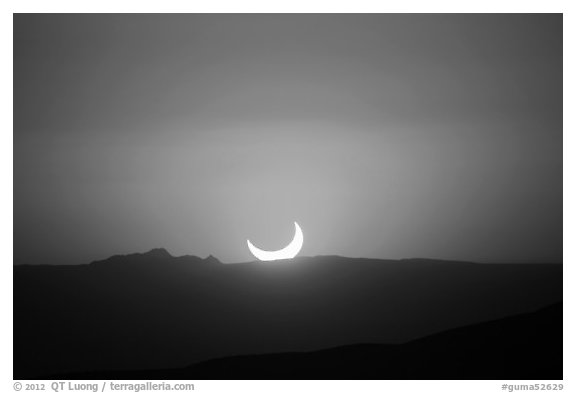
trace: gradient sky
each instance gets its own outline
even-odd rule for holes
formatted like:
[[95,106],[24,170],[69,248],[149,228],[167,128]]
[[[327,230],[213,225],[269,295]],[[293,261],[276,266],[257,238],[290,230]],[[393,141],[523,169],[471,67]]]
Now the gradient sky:
[[562,252],[562,15],[79,15],[18,15],[14,16],[14,251],[16,263],[84,263],[112,255],[146,251],[154,247],[165,247],[173,254],[214,255],[226,263],[253,260],[246,246],[246,238],[262,249],[281,248],[292,239],[294,220],[302,226],[305,239],[301,255],[333,254],[386,258],[424,257],[484,261],[561,261]]

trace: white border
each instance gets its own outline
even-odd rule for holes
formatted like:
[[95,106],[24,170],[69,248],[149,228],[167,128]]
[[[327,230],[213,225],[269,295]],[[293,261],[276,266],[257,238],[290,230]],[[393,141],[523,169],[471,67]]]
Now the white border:
[[[6,317],[2,324],[1,391],[13,391],[12,368],[12,258],[13,187],[12,84],[12,12],[53,12],[101,12],[112,13],[135,12],[190,12],[201,13],[218,12],[237,13],[290,12],[346,13],[405,12],[435,13],[444,12],[477,12],[534,13],[547,12],[564,13],[564,210],[564,300],[565,304],[564,325],[564,390],[575,390],[573,377],[576,364],[574,357],[574,337],[569,332],[576,332],[576,325],[574,321],[574,288],[569,278],[573,277],[573,266],[576,254],[572,240],[574,236],[575,211],[576,191],[573,174],[576,168],[574,126],[574,75],[575,21],[570,1],[484,1],[475,3],[458,1],[399,1],[375,2],[366,0],[358,1],[320,1],[300,0],[281,3],[268,1],[217,1],[200,3],[187,1],[131,1],[103,0],[91,3],[68,0],[48,1],[35,0],[4,3],[1,24],[1,37],[3,58],[2,89],[3,94],[2,117],[5,126],[0,135],[0,171],[3,187],[1,195],[2,201],[1,250],[6,260],[2,264],[1,304],[3,313]],[[470,392],[492,392],[501,391],[502,381],[196,381],[196,390],[204,392],[228,391],[243,392],[274,392],[314,391],[325,389],[336,392],[349,392],[355,390],[366,392],[398,392],[403,391],[455,393]],[[531,381],[505,381],[509,383],[526,384]],[[554,381],[535,381],[549,384]]]

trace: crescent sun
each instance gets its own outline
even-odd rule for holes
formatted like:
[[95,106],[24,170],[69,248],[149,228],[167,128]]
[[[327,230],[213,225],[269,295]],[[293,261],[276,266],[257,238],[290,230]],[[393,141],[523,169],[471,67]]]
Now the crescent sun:
[[258,260],[263,261],[268,261],[284,259],[290,259],[295,257],[300,251],[303,245],[303,234],[301,229],[297,222],[294,222],[295,228],[295,233],[293,238],[291,242],[285,247],[279,250],[275,251],[268,251],[262,250],[256,247],[248,239],[247,241],[248,247],[250,251]]

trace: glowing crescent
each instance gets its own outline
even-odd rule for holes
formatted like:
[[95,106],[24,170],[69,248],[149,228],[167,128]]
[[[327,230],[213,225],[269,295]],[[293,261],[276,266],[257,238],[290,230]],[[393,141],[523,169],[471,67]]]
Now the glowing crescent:
[[295,229],[295,234],[293,239],[290,244],[283,248],[279,250],[275,251],[268,251],[262,250],[256,247],[248,239],[247,241],[248,247],[252,254],[258,259],[262,261],[268,261],[284,259],[289,259],[293,258],[298,254],[301,249],[303,245],[303,234],[301,229],[299,225],[294,221]]

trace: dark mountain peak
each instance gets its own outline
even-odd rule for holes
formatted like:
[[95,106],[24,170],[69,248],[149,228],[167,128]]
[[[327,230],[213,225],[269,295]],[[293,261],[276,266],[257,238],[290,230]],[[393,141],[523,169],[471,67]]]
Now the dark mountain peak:
[[212,265],[223,265],[220,260],[215,257],[212,254],[205,258],[200,257],[191,255],[184,255],[182,256],[176,257],[176,260],[182,263],[186,264],[203,265],[201,266]]
[[152,267],[156,268],[163,267],[168,267],[173,268],[176,266],[214,264],[223,264],[215,257],[210,254],[207,258],[203,258],[192,255],[185,255],[176,257],[171,255],[165,248],[155,248],[143,253],[135,253],[124,255],[115,255],[103,260],[92,262],[91,265],[106,266],[142,267]]
[[220,263],[222,262],[211,254],[209,256],[204,259],[204,261],[211,263]]
[[141,264],[153,262],[155,263],[161,260],[171,260],[174,258],[166,249],[162,248],[154,248],[147,252],[143,253],[135,253],[124,255],[115,255],[108,258],[104,260],[96,261],[92,262],[91,265],[98,265],[114,263],[131,264]]
[[172,258],[172,255],[164,248],[155,248],[145,253],[141,254],[143,256],[157,258]]

